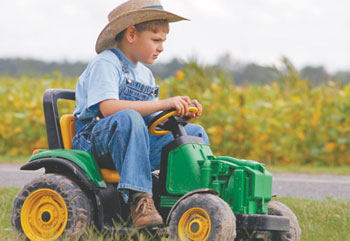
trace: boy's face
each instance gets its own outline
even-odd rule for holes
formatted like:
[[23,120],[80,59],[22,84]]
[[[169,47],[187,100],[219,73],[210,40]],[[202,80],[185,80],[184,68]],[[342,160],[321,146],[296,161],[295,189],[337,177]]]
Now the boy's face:
[[130,57],[132,58],[131,60],[135,63],[139,61],[146,64],[153,64],[156,59],[157,59],[159,54],[164,50],[163,45],[166,39],[166,33],[162,31],[159,31],[156,33],[147,30],[142,32],[136,31],[135,33],[133,45],[132,52]]

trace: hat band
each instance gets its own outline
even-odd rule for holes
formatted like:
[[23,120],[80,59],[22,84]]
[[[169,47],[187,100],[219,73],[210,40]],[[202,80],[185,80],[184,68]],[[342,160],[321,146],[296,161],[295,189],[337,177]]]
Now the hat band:
[[141,9],[158,9],[163,10],[163,7],[160,5],[155,5],[151,6],[144,7]]

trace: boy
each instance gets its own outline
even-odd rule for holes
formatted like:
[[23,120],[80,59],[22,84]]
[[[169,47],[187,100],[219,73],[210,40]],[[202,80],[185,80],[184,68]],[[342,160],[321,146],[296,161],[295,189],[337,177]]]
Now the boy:
[[[76,89],[76,106],[74,110],[75,122],[75,136],[73,140],[73,148],[87,151],[91,151],[101,166],[108,166],[117,170],[120,175],[118,190],[122,192],[123,199],[131,204],[131,216],[136,227],[155,226],[164,223],[154,205],[152,197],[152,171],[159,169],[161,151],[162,147],[173,140],[172,135],[154,136],[148,133],[146,126],[150,117],[159,111],[175,108],[179,116],[190,115],[188,108],[193,103],[199,110],[195,117],[199,116],[202,110],[201,106],[197,100],[191,100],[186,96],[177,96],[169,99],[159,100],[158,95],[159,88],[155,84],[153,74],[143,64],[152,64],[163,50],[163,44],[169,31],[169,22],[174,22],[186,19],[177,15],[164,11],[159,0],[130,0],[115,8],[108,16],[109,22],[99,35],[96,45],[97,56],[92,60],[79,78]],[[205,142],[209,143],[208,137],[202,127],[194,124],[188,124],[185,128],[189,135],[202,137]]]

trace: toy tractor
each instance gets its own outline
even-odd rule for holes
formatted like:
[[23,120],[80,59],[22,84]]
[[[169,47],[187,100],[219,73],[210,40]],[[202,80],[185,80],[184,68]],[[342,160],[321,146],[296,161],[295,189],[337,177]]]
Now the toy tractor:
[[[176,110],[163,111],[151,120],[148,127],[151,133],[157,135],[171,132],[175,139],[162,149],[160,171],[153,174],[153,197],[156,206],[165,221],[164,227],[158,228],[171,240],[299,240],[301,232],[296,217],[290,209],[281,203],[271,200],[272,176],[266,169],[264,165],[254,161],[242,160],[231,157],[215,157],[210,148],[200,137],[187,136],[184,127],[190,120],[184,117],[175,116]],[[119,175],[113,166],[103,166],[88,152],[71,149],[74,132],[74,117],[70,115],[63,115],[59,118],[57,104],[58,99],[75,100],[75,92],[71,90],[50,89],[45,91],[43,100],[49,150],[35,150],[28,163],[22,166],[20,170],[36,170],[45,167],[45,173],[24,186],[14,200],[11,222],[16,231],[30,240],[55,240],[61,237],[80,237],[88,227],[94,226],[101,230],[113,230],[114,224],[122,222],[130,217],[128,205],[123,202],[121,195],[117,190]],[[118,231],[133,229],[131,221]],[[193,106],[192,111],[197,111]]]

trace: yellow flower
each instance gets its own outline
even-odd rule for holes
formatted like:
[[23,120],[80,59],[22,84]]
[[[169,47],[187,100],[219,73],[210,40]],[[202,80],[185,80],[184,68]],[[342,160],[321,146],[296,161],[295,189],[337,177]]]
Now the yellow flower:
[[176,72],[176,76],[177,80],[182,81],[184,80],[184,75],[183,71],[179,70],[177,71]]
[[328,152],[329,153],[335,150],[336,146],[336,143],[332,142],[327,142],[326,144],[325,142],[326,152]]
[[22,128],[18,126],[14,129],[14,133],[16,134],[22,132]]
[[19,151],[18,148],[12,148],[10,151],[10,156],[16,156],[17,155]]
[[259,134],[258,140],[259,138],[259,141],[263,142],[267,140],[268,139],[268,135],[264,134],[260,135]]
[[322,114],[318,111],[317,111],[315,112],[314,112],[312,117],[311,124],[312,126],[316,127],[318,125],[319,119],[321,115]]
[[301,103],[302,100],[301,99],[299,96],[294,96],[291,98],[292,102],[293,102],[297,104]]
[[213,126],[207,129],[207,133],[211,134],[212,135],[221,135],[222,131],[222,127],[218,126]]
[[305,135],[303,130],[300,128],[299,128],[297,132],[297,135],[300,140],[304,140],[305,139]]

